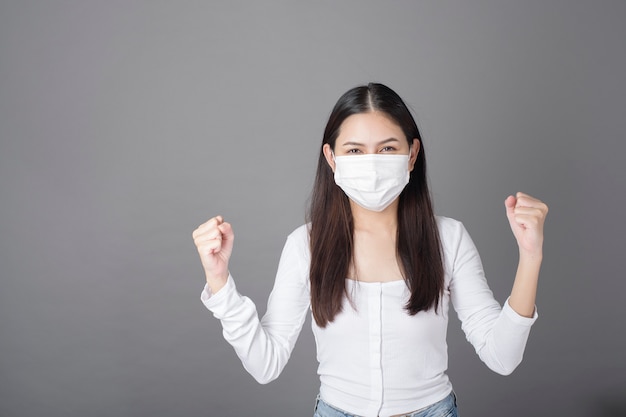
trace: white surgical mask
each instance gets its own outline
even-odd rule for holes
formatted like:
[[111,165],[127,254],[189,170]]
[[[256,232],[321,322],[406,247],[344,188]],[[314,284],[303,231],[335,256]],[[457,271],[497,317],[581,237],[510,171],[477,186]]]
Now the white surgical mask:
[[352,200],[360,206],[366,209],[379,212],[385,209],[398,197],[409,181],[409,155],[370,154],[360,155],[334,156],[335,166],[334,178],[336,183],[346,194]]

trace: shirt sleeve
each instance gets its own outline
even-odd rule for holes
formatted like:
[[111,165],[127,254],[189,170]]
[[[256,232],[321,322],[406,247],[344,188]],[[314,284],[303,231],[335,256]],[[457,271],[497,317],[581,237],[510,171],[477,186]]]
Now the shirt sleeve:
[[260,321],[255,306],[250,299],[238,293],[233,278],[229,276],[227,283],[221,290],[214,294],[210,294],[210,290],[207,285],[202,292],[201,299],[204,304],[222,324],[224,338],[231,344],[246,370],[260,383],[265,384],[277,378],[288,361],[304,322],[310,305],[310,295],[308,283],[308,247],[304,225],[289,236],[283,249],[273,289],[269,297],[266,313]]
[[531,327],[538,316],[536,307],[533,318],[523,317],[514,311],[510,306],[507,299],[503,307],[495,300],[486,280],[481,260],[474,244],[465,228],[460,222],[456,222],[452,235],[454,244],[447,251],[452,259],[450,287],[451,300],[460,320],[467,339],[473,346],[482,361],[493,371],[503,375],[509,375],[521,362]]

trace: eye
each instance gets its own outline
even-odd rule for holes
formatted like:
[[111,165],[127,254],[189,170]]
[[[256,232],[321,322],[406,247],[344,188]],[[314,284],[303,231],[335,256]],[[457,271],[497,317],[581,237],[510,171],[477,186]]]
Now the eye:
[[396,148],[392,146],[386,146],[381,149],[381,152],[392,152],[396,151]]
[[354,148],[347,150],[346,154],[354,154],[361,153],[361,151],[360,150],[356,148]]

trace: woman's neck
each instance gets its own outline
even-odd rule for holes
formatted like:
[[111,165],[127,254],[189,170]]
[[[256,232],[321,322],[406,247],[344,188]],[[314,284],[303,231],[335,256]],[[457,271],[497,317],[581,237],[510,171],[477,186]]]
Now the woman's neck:
[[393,203],[381,212],[377,212],[365,209],[350,200],[355,232],[363,231],[366,232],[391,232],[395,235],[397,228],[398,220],[397,222],[398,200],[397,198]]

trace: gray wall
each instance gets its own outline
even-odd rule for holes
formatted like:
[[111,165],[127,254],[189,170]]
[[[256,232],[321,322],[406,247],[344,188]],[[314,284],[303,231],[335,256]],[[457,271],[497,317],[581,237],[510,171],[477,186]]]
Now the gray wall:
[[283,376],[267,386],[257,385],[221,337],[220,325],[198,300],[204,277],[191,237],[192,229],[213,215],[222,214],[235,226],[236,246],[230,267],[241,291],[255,300],[262,314],[285,236],[303,222],[323,126],[334,102],[345,90],[373,79],[390,85],[411,105],[422,128],[437,212],[463,221],[480,249],[492,289],[502,303],[510,290],[516,263],[516,248],[504,214],[503,199],[519,189],[546,200],[551,209],[546,227],[545,258],[538,301],[540,317],[532,331],[524,362],[511,377],[499,377],[481,364],[454,320],[449,330],[450,372],[464,416],[626,416],[626,360],[624,248],[626,93],[626,3],[619,1],[479,1],[317,2],[13,1],[0,1],[0,416],[310,416],[318,386],[313,339],[307,322]]

